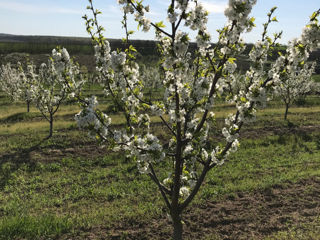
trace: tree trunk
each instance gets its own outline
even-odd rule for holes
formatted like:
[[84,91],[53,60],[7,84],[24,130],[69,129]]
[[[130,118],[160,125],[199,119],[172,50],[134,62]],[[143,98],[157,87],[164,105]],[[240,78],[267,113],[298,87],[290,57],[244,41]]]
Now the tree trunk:
[[284,116],[284,120],[287,120],[287,116],[289,107],[289,104],[286,103],[285,107],[286,107]]
[[173,240],[182,240],[183,227],[181,217],[181,215],[177,213],[173,213],[172,215],[173,227],[174,228],[173,235]]
[[30,101],[27,101],[27,111],[29,114],[30,110]]
[[49,120],[50,125],[49,134],[48,138],[52,137],[53,131],[53,116],[54,115],[50,114],[50,122]]

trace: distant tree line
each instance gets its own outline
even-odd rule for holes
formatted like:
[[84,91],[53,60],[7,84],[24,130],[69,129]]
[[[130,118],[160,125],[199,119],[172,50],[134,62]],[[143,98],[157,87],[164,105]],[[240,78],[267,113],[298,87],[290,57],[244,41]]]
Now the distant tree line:
[[[67,48],[70,53],[78,58],[77,60],[82,64],[86,65],[89,71],[92,71],[94,67],[93,63],[89,63],[94,59],[82,56],[85,55],[89,55],[93,56],[94,51],[90,39],[81,37],[68,37],[46,36],[26,36],[14,35],[0,34],[0,54],[5,55],[15,53],[26,53],[31,55],[40,54],[50,54],[52,50],[57,46],[61,46]],[[152,40],[131,40],[130,43],[138,50],[137,58],[140,62],[152,64],[159,60],[159,54],[157,48],[157,42]],[[239,69],[244,71],[247,70],[250,64],[248,57],[248,55],[254,45],[249,43],[244,51],[238,58],[237,64]],[[315,73],[320,75],[320,49],[311,53],[309,60],[316,62]],[[118,39],[109,39],[110,44],[112,49],[119,49],[124,50],[125,46],[122,40]],[[276,59],[279,51],[284,54],[286,50],[286,46],[281,46],[274,49],[269,57],[270,63]],[[196,49],[196,43],[190,43],[190,52],[194,52]]]

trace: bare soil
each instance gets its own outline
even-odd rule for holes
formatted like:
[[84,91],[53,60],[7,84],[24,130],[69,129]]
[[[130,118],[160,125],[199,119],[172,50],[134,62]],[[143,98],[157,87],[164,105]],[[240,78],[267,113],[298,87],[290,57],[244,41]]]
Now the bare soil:
[[[284,231],[293,226],[298,227],[313,221],[320,216],[320,178],[315,177],[295,183],[288,183],[280,186],[273,186],[272,188],[251,193],[238,193],[232,197],[226,197],[219,201],[208,201],[200,205],[194,205],[188,209],[184,216],[184,239],[221,239],[225,240],[252,239],[262,239],[279,231]],[[85,230],[80,230],[76,236],[64,235],[59,239],[105,239],[118,240],[122,239],[139,240],[156,239],[154,240],[170,239],[171,227],[165,213],[157,219],[147,222],[142,219],[137,219],[133,222],[121,222],[111,227],[106,227],[100,226]]]
[[258,129],[250,128],[249,127],[240,131],[240,137],[244,139],[257,139],[269,136],[283,136],[293,134],[297,135],[302,136],[302,137],[312,133],[313,132],[319,132],[320,130],[320,126],[318,125],[308,125],[304,126],[281,127],[273,126],[268,126],[261,128]]

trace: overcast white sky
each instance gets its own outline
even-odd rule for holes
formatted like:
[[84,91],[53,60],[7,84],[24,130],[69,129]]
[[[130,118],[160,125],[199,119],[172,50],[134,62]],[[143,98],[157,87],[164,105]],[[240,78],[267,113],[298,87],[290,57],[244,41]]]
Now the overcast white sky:
[[[0,33],[31,35],[77,36],[88,37],[82,16],[91,13],[85,8],[88,4],[87,0],[0,0]],[[283,29],[284,33],[281,43],[285,43],[292,38],[299,36],[303,27],[308,21],[310,15],[320,7],[320,0],[258,0],[252,14],[256,19],[257,28],[251,33],[245,36],[246,42],[253,42],[260,38],[260,34],[262,30],[261,24],[266,20],[266,15],[272,6],[278,6],[276,13],[279,23],[275,23],[270,29],[270,33],[278,32]],[[106,29],[106,36],[110,38],[122,38],[124,32],[120,23],[122,16],[116,0],[93,0],[95,6],[104,13],[99,18],[101,23]],[[203,0],[203,4],[210,13],[208,27],[213,36],[213,42],[217,39],[216,29],[221,28],[225,22],[225,18],[223,13],[228,1],[226,0]],[[152,20],[157,21],[166,20],[166,10],[170,0],[145,0],[144,3],[150,5],[150,12],[149,16]],[[134,23],[130,25],[130,29],[136,31],[132,38],[139,39],[153,39],[154,35],[153,30],[149,33],[138,32],[136,24]]]

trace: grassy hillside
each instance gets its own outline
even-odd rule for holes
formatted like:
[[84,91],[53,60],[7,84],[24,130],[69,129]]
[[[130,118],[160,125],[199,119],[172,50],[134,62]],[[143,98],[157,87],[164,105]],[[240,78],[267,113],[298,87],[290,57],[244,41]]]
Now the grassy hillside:
[[[53,48],[59,45],[67,48],[71,55],[81,54],[85,55],[89,54],[93,54],[93,48],[91,44],[91,39],[87,38],[75,37],[69,37],[47,36],[32,36],[12,35],[0,34],[0,54],[6,54],[16,52],[22,52],[32,54],[45,54],[50,53]],[[157,55],[156,46],[156,42],[147,40],[131,40],[131,44],[137,47],[138,51],[143,55]],[[123,48],[124,46],[122,40],[116,39],[107,39],[110,43],[112,49]]]
[[[0,34],[0,64],[3,64],[9,61],[14,62],[11,58],[11,54],[27,54],[30,59],[37,64],[46,56],[51,53],[52,49],[57,46],[61,46],[67,48],[70,54],[75,57],[80,64],[85,66],[90,71],[94,71],[95,67],[94,66],[93,49],[90,38],[72,37],[44,36],[28,36],[16,35]],[[159,58],[157,50],[157,42],[149,40],[131,40],[130,43],[137,49],[138,53],[137,57],[140,62],[149,63],[153,64],[158,61]],[[246,49],[242,55],[238,56],[238,65],[239,69],[244,70],[248,69],[249,65],[248,54],[253,45],[252,44],[248,44]],[[320,75],[320,49],[316,50],[310,56],[310,61],[317,61],[316,73]],[[123,49],[124,47],[122,40],[116,39],[108,39],[112,49]],[[286,50],[285,46],[280,46],[279,48],[275,49],[273,54],[270,58],[271,63],[278,55],[278,51],[282,52]],[[194,52],[196,47],[196,43],[191,43],[189,51]],[[21,57],[20,61],[24,62],[24,57]]]

